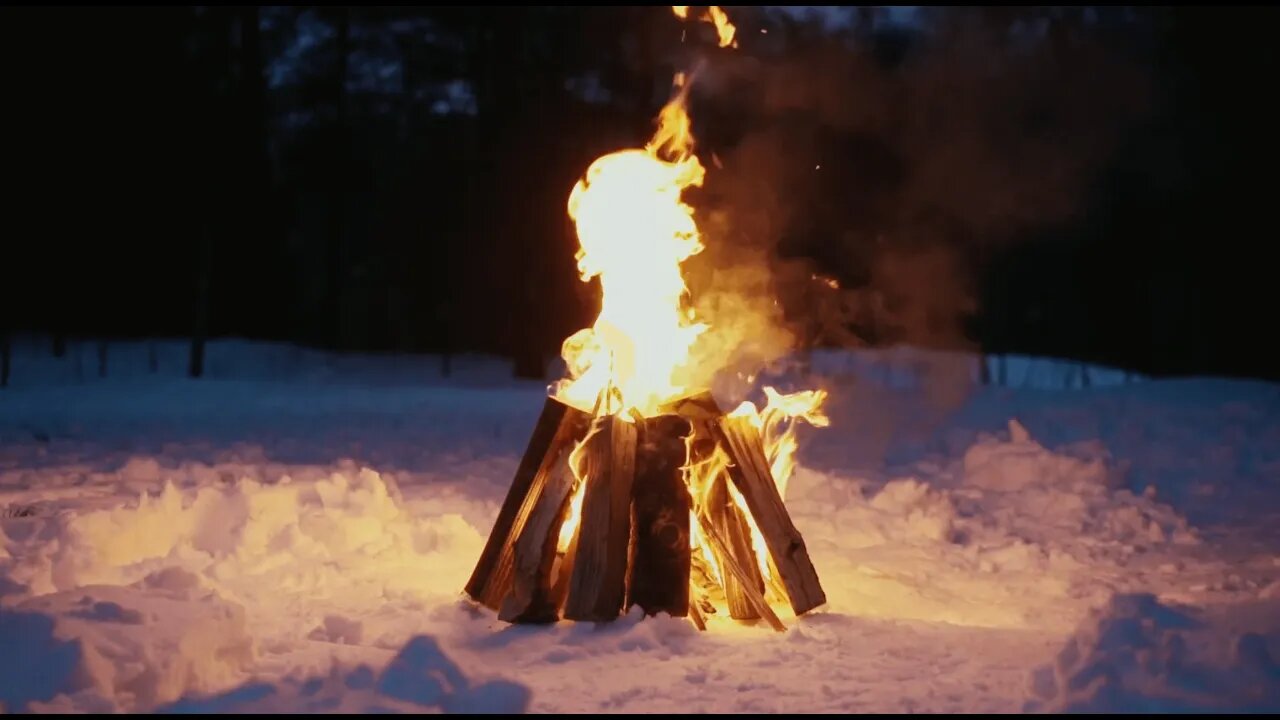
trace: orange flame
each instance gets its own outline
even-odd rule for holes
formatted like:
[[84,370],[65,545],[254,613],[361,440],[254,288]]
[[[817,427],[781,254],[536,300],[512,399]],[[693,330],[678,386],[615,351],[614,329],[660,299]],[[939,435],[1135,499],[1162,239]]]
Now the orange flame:
[[593,326],[568,337],[562,349],[570,377],[552,388],[556,398],[585,411],[595,406],[603,393],[611,396],[605,405],[626,417],[632,409],[646,416],[657,414],[659,406],[686,393],[687,387],[677,377],[694,341],[706,326],[695,321],[680,268],[683,261],[704,249],[692,210],[680,197],[686,188],[701,185],[706,171],[692,151],[693,139],[685,103],[688,87],[681,74],[676,77],[680,90],[659,114],[657,131],[645,148],[619,151],[597,159],[572,191],[567,207],[579,236],[578,269],[584,282],[599,276],[603,293],[601,310]]
[[[565,339],[562,349],[569,375],[549,389],[556,398],[598,419],[567,460],[576,483],[557,542],[560,553],[568,551],[577,533],[588,472],[585,449],[605,416],[616,415],[625,421],[660,414],[662,406],[702,388],[687,381],[690,350],[705,328],[689,304],[681,263],[704,249],[692,208],[681,198],[685,190],[702,184],[706,170],[693,152],[694,140],[687,108],[688,78],[678,73],[674,81],[677,93],[660,111],[654,135],[644,147],[619,151],[595,159],[569,196],[568,211],[576,226],[580,247],[576,257],[583,282],[599,277],[602,292],[601,309],[593,324]],[[715,447],[707,457],[692,461],[695,436],[686,437],[685,480],[692,499],[690,545],[722,586],[724,572],[700,527],[714,483],[725,482],[730,496],[749,521],[754,552],[762,574],[780,597],[786,593],[772,576],[768,551],[761,533],[729,475],[730,458],[723,448]],[[823,427],[828,421],[820,409],[826,392],[812,391],[783,395],[766,386],[767,403],[763,411],[745,402],[730,415],[747,418],[759,431],[767,459],[781,495],[794,469],[796,419]],[[712,6],[699,19],[715,24],[722,47],[736,46],[734,27],[719,6]],[[688,18],[690,6],[672,6],[677,17]]]
[[[753,403],[745,401],[728,416],[745,419],[759,430],[765,454],[780,495],[785,499],[787,485],[795,467],[797,420],[803,420],[817,427],[826,427],[829,421],[822,409],[826,396],[826,391],[804,391],[786,395],[777,392],[775,388],[766,386],[764,390],[767,402],[764,411],[758,411]],[[718,447],[711,458],[687,468],[687,480],[696,507],[704,505],[711,487],[729,467],[729,457]],[[770,554],[761,532],[742,495],[726,476],[730,496],[742,511],[747,520],[751,531],[752,545],[762,577],[775,585],[768,559]],[[704,549],[704,555],[710,555],[710,550]]]
[[[718,6],[709,6],[707,12],[700,16],[700,20],[712,23],[715,27],[718,37],[720,47],[738,47],[735,39],[736,28],[729,20],[727,14]],[[673,13],[682,20],[688,19],[690,6],[672,6]]]

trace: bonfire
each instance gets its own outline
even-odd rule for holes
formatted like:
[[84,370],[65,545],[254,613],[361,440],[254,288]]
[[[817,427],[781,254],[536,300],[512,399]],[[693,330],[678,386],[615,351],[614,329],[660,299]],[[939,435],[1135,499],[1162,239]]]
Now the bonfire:
[[[660,112],[654,137],[644,147],[613,152],[594,161],[569,195],[568,212],[575,223],[580,246],[576,259],[583,282],[599,278],[603,296],[596,322],[566,339],[562,351],[568,376],[550,387],[544,407],[466,592],[508,622],[610,621],[630,607],[690,619],[702,630],[708,614],[763,621],[782,631],[777,607],[801,615],[825,603],[825,595],[802,538],[782,502],[795,461],[797,420],[825,426],[821,390],[783,395],[766,386],[764,410],[747,401],[724,413],[706,387],[695,384],[707,368],[693,368],[692,350],[708,326],[695,314],[681,264],[704,248],[692,208],[682,199],[685,190],[702,184],[706,171],[695,153],[687,102],[690,80],[679,73],[674,96]],[[734,27],[719,6],[694,17],[687,6],[675,6],[676,16],[714,24],[720,47],[736,47]]]

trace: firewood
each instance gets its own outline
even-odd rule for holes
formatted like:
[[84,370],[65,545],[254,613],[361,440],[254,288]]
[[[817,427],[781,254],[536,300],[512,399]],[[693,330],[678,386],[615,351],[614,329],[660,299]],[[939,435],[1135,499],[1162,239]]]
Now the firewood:
[[689,528],[690,498],[684,482],[682,469],[686,460],[685,438],[690,432],[689,422],[675,415],[663,415],[645,420],[639,427],[633,500],[635,531],[634,553],[630,563],[627,606],[638,605],[649,615],[665,612],[674,617],[685,617],[689,607],[690,550]]
[[513,546],[512,587],[501,603],[498,617],[504,621],[534,623],[553,622],[558,619],[559,599],[551,588],[551,572],[556,556],[559,533],[568,512],[574,478],[569,466],[568,453],[561,453],[555,466],[546,473],[543,487]]
[[636,426],[615,416],[605,416],[596,420],[597,425],[586,441],[584,480],[586,484],[579,527],[579,535],[564,612],[564,618],[582,621],[605,621],[615,619],[623,607],[631,526],[631,499],[634,480],[637,432]]
[[511,587],[511,573],[515,540],[541,494],[546,473],[555,465],[561,455],[569,453],[574,443],[585,431],[589,418],[586,414],[548,397],[489,537],[465,590],[474,600],[496,610]]
[[[755,594],[764,595],[765,587],[752,547],[750,529],[746,519],[729,494],[727,480],[722,476],[716,478],[708,495],[705,510],[709,519],[726,545],[725,552],[731,553],[735,561],[742,567],[745,577],[740,578],[733,573],[723,573],[723,584],[730,616],[735,619],[756,619],[760,617],[749,597]],[[717,552],[717,560],[723,569],[726,560]]]
[[696,602],[691,602],[688,607],[689,611],[689,616],[699,631],[706,631],[706,625],[705,620]]
[[723,559],[722,573],[726,576],[733,575],[742,586],[742,595],[752,604],[755,611],[777,631],[781,632],[785,630],[785,626],[773,611],[761,593],[751,592],[752,588],[747,571],[741,566],[727,550],[727,545],[713,526],[706,514],[702,513],[697,516],[701,531],[708,540],[717,556]]
[[748,419],[724,417],[716,423],[722,447],[730,454],[731,464],[728,473],[745,500],[752,517],[760,530],[794,612],[800,615],[827,602],[825,595],[801,535],[792,522],[773,479],[758,430]]
[[714,420],[723,415],[712,394],[708,391],[702,391],[697,393],[680,398],[663,405],[660,409],[662,413],[678,415],[693,420],[700,420],[707,421]]

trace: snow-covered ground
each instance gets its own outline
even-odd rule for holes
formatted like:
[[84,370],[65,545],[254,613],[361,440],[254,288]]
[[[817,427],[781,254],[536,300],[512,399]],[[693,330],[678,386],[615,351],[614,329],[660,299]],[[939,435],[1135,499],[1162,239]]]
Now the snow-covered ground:
[[355,711],[771,711],[1280,710],[1280,385],[1216,380],[1147,381],[1069,363],[1011,357],[999,376],[1007,387],[979,388],[973,358],[902,351],[818,354],[774,380],[827,387],[832,427],[802,430],[801,464],[786,497],[828,593],[827,607],[789,623],[786,633],[716,618],[702,634],[685,620],[631,616],[609,625],[508,626],[460,596],[542,403],[543,384],[513,382],[500,360],[457,357],[452,379],[430,358],[339,358],[283,346],[221,341],[210,346],[208,379],[187,381],[179,343],[112,345],[102,380],[94,346],[74,346],[66,359],[49,358],[46,345],[17,345],[11,385],[0,394],[0,703],[14,710]]

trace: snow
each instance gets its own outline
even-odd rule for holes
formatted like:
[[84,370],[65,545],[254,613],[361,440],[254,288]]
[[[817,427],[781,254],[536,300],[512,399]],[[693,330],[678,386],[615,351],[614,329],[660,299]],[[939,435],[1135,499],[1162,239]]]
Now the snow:
[[509,627],[461,596],[540,408],[545,385],[510,381],[510,365],[490,358],[453,358],[454,376],[441,378],[439,358],[338,357],[292,347],[235,341],[210,343],[207,379],[187,381],[181,343],[112,343],[106,379],[98,378],[96,347],[72,343],[67,358],[49,358],[47,341],[16,344],[11,387],[0,392],[0,647],[0,704],[7,711],[340,712],[757,712],[1276,711],[1280,696],[1280,386],[1213,379],[1153,380],[1063,361],[1007,357],[1001,387],[980,387],[974,357],[903,350],[815,354],[777,372],[771,381],[828,388],[832,428],[802,430],[800,463],[786,500],[827,591],[828,604],[780,633],[714,616],[701,634],[687,620],[630,613],[615,623]]

